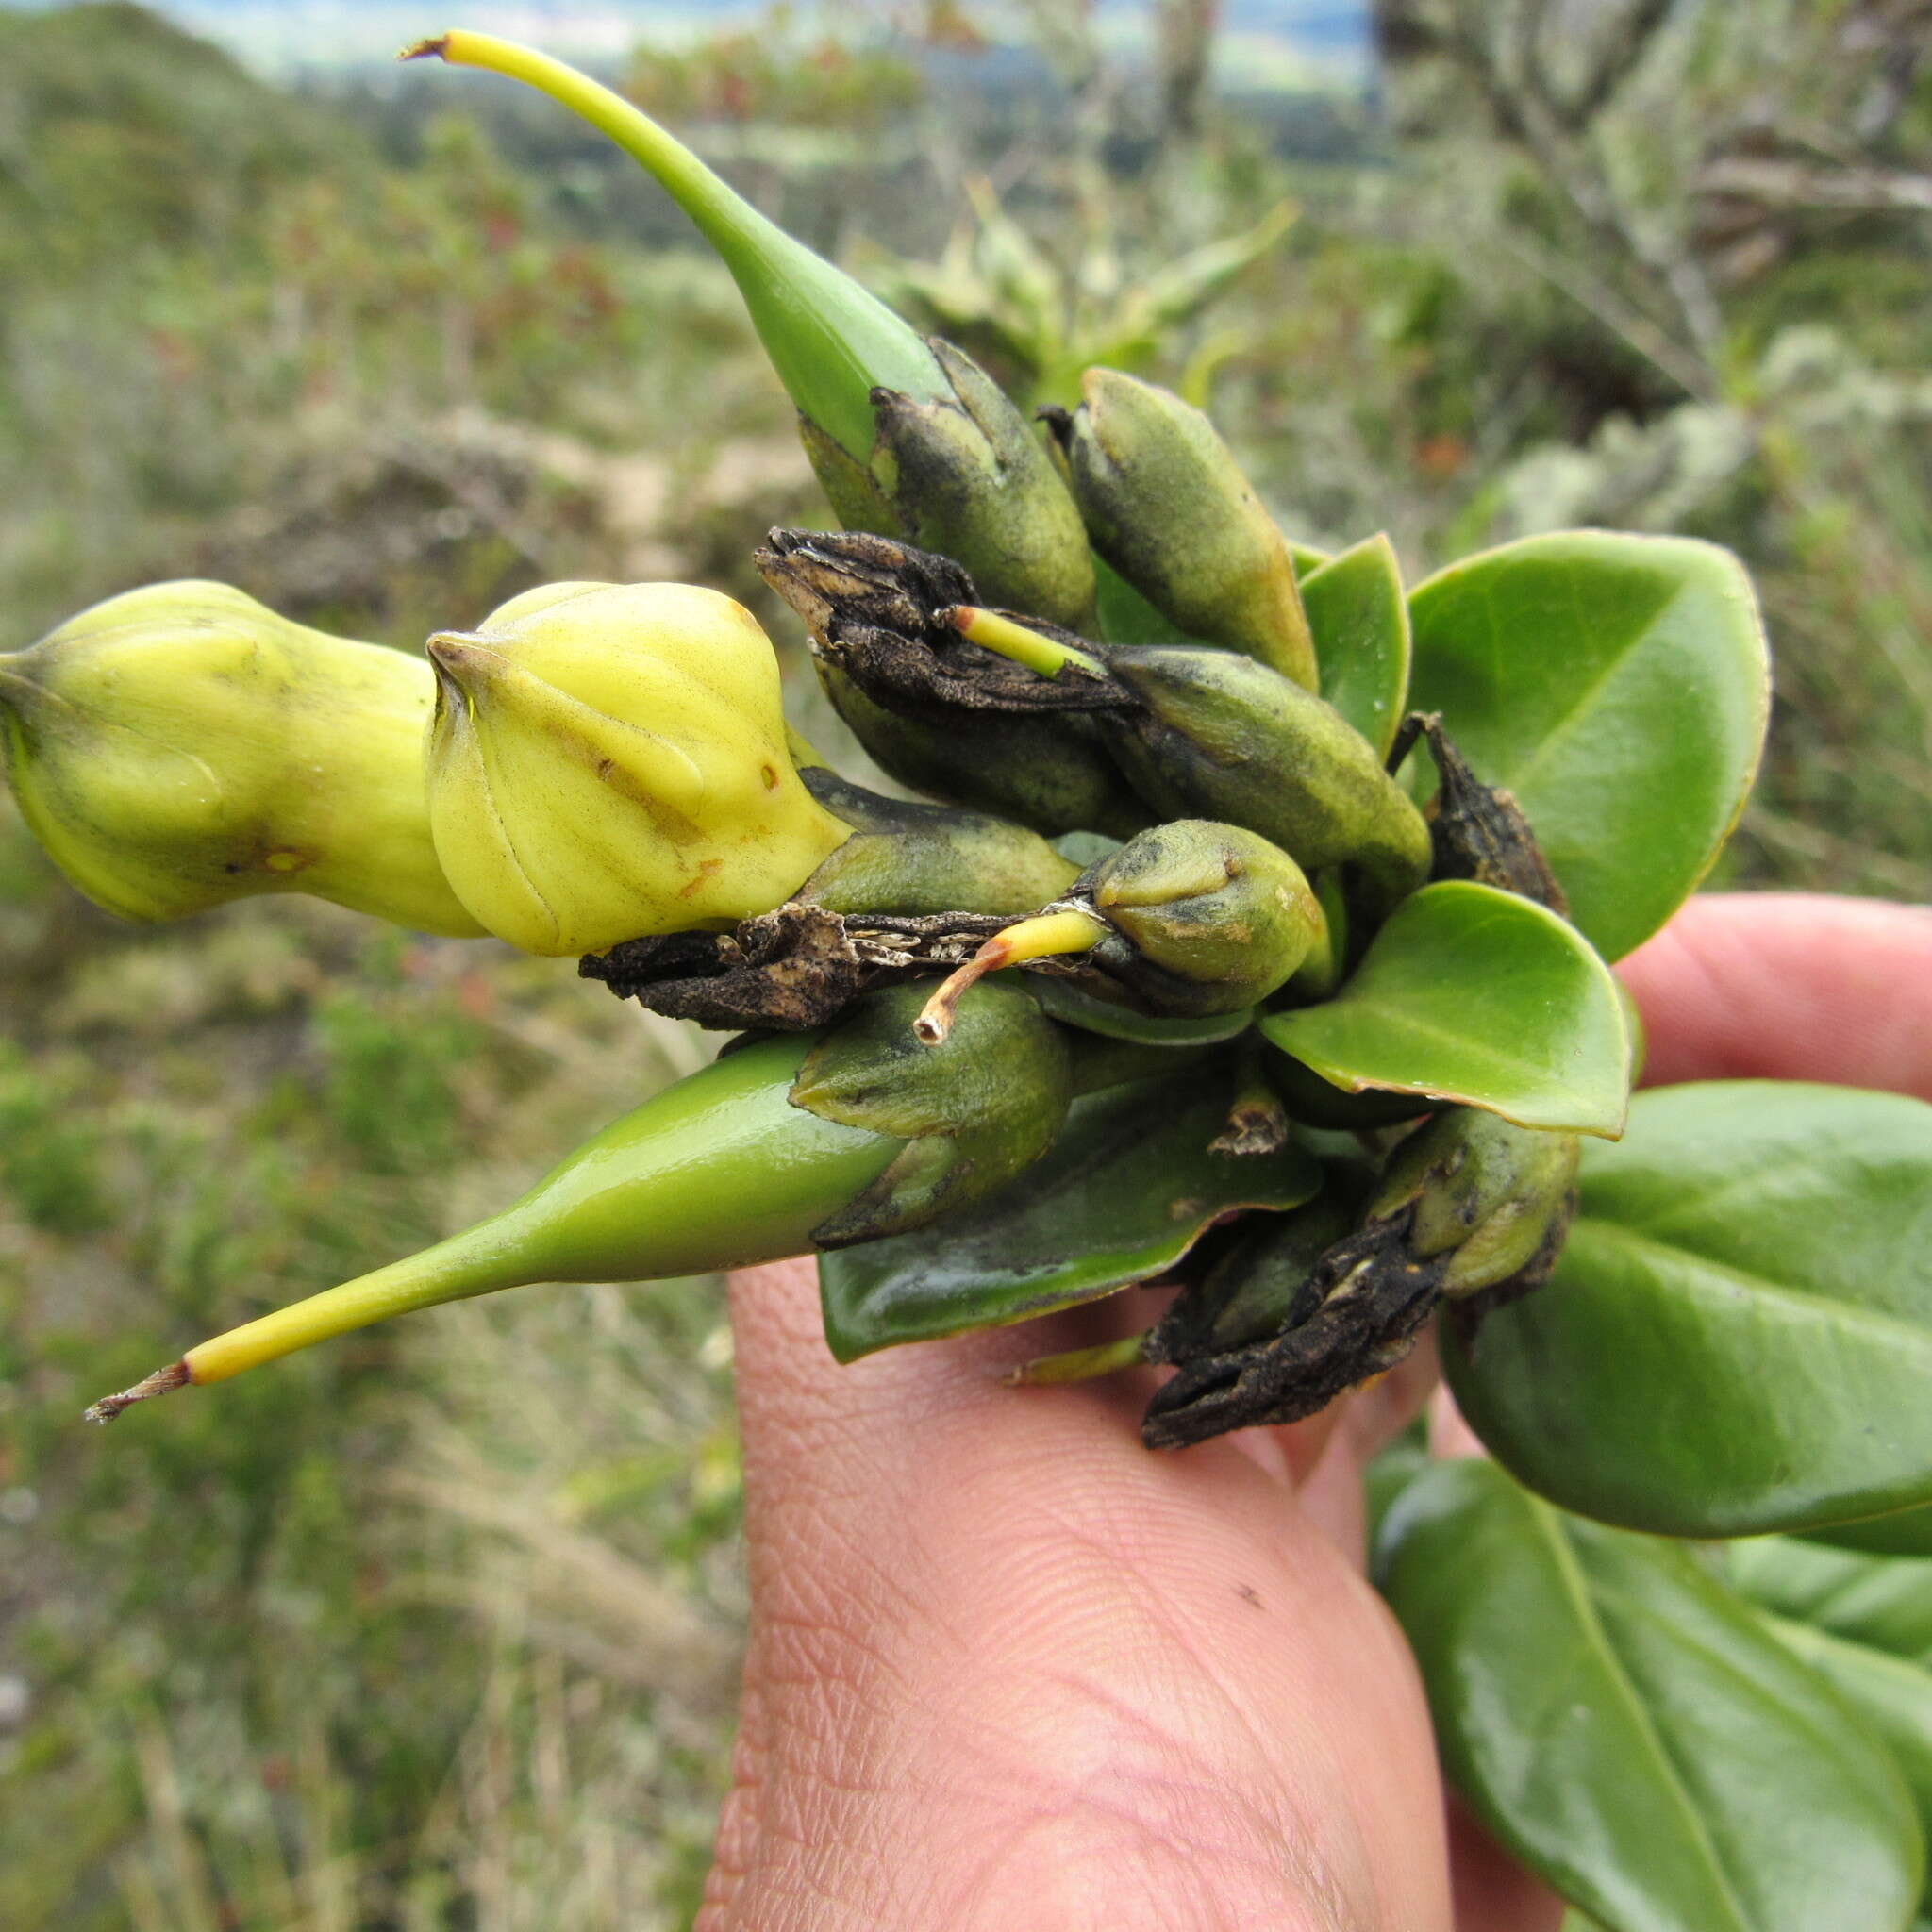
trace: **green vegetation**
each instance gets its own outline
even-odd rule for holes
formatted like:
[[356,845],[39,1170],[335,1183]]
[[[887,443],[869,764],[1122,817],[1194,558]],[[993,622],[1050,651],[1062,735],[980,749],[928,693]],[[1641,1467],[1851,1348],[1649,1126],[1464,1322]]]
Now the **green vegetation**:
[[[0,1924],[163,1932],[674,1926],[691,1916],[722,1778],[740,1600],[726,1334],[714,1289],[560,1288],[452,1308],[298,1358],[103,1444],[74,1423],[82,1404],[216,1329],[424,1244],[507,1199],[567,1147],[704,1057],[690,1036],[489,941],[396,941],[325,905],[252,901],[158,934],[119,925],[67,891],[0,806]],[[1924,205],[1932,109],[1923,68],[1855,35],[1849,0],[1750,0],[1634,33],[1627,69],[1579,44],[1528,75],[1487,42],[1451,36],[1422,1],[1382,7],[1400,125],[1376,167],[1298,168],[1170,75],[1160,102],[1120,98],[1093,47],[1049,48],[1071,108],[1042,126],[994,115],[979,146],[901,55],[862,48],[824,66],[836,110],[816,111],[817,29],[638,60],[632,81],[654,110],[730,121],[746,189],[1017,384],[1070,408],[1088,355],[1113,356],[1212,408],[1291,532],[1320,546],[1386,525],[1412,576],[1477,545],[1579,522],[1715,536],[1751,561],[1781,658],[1771,763],[1730,864],[1743,878],[1920,895],[1931,858],[1932,314]],[[390,143],[396,99],[291,100],[133,6],[0,13],[0,650],[128,584],[199,573],[231,580],[303,623],[413,647],[541,579],[685,577],[729,589],[796,642],[748,556],[766,525],[824,520],[790,420],[725,273],[566,152],[533,167],[519,111],[435,72],[401,86],[420,142]],[[865,769],[818,706],[798,721],[846,770]],[[943,152],[908,194],[906,154]],[[1152,268],[1191,265],[1154,300]]]

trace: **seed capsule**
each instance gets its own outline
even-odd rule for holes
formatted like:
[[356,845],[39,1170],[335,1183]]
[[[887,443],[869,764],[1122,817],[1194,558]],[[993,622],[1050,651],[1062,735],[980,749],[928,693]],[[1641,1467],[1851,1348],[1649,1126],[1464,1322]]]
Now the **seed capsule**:
[[[1105,749],[1091,721],[1072,709],[1045,715],[1038,705],[1037,679],[1015,677],[1011,692],[988,688],[986,673],[1001,661],[970,648],[936,614],[978,597],[974,577],[955,561],[869,533],[837,535],[774,530],[756,559],[765,579],[803,618],[810,634],[815,668],[835,708],[876,763],[899,782],[960,806],[999,814],[1050,836],[1081,829],[1125,838],[1147,824],[1150,816]],[[957,652],[977,660],[978,678],[944,682],[946,654]],[[934,670],[942,673],[939,690],[925,689]]]
[[97,904],[132,920],[167,921],[256,893],[303,891],[424,931],[468,936],[480,931],[438,868],[425,800],[423,740],[435,683],[425,663],[393,650],[329,636],[286,620],[238,590],[213,582],[175,581],[127,592],[85,610],[25,651],[0,657],[0,715],[12,783],[25,822],[69,879]]
[[724,925],[780,904],[849,836],[849,828],[817,804],[791,764],[773,647],[743,607],[712,591],[678,585],[558,584],[534,591],[498,608],[475,633],[440,633],[428,645],[440,684],[429,750],[430,819],[441,865],[464,904],[490,930],[526,951],[546,955],[591,954],[641,935]]
[[1479,1109],[1457,1108],[1420,1126],[1397,1146],[1353,1231],[1336,1240],[1317,1257],[1289,1301],[1279,1332],[1215,1349],[1210,1328],[1224,1307],[1234,1309],[1246,1329],[1279,1302],[1287,1278],[1269,1265],[1265,1247],[1247,1258],[1260,1272],[1247,1295],[1202,1305],[1203,1322],[1178,1313],[1171,1337],[1180,1372],[1154,1394],[1142,1421],[1142,1439],[1150,1448],[1176,1448],[1237,1428],[1293,1422],[1315,1412],[1341,1392],[1391,1367],[1407,1355],[1423,1324],[1444,1298],[1466,1299],[1464,1312],[1478,1318],[1486,1301],[1512,1298],[1541,1286],[1556,1265],[1574,1207],[1579,1143],[1574,1136],[1525,1130]]
[[965,1008],[952,1047],[931,1054],[909,1045],[908,988],[874,995],[817,1040],[785,1036],[756,1041],[677,1083],[585,1143],[504,1212],[407,1258],[215,1337],[132,1389],[93,1406],[89,1418],[105,1423],[136,1400],[217,1380],[397,1314],[539,1281],[645,1280],[713,1272],[910,1229],[985,1196],[1044,1151],[1065,1117],[1073,1081],[1067,1037],[1020,991],[982,988]]
[[1045,411],[1060,446],[1072,488],[1094,547],[1116,571],[1188,637],[1250,657],[1311,691],[1320,687],[1314,650],[1289,546],[1207,416],[1168,391],[1113,370],[1087,370],[1078,409]]

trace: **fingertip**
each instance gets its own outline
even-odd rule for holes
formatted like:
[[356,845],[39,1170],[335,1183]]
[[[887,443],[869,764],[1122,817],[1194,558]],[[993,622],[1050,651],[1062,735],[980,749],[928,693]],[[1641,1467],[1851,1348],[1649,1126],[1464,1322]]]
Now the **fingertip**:
[[1703,894],[1688,903],[1668,927],[1620,964],[1618,971],[1639,1004],[1649,1038],[1646,1085],[1708,1078],[1782,1078],[1866,1086],[1932,1097],[1932,909],[1891,903],[1798,893]]

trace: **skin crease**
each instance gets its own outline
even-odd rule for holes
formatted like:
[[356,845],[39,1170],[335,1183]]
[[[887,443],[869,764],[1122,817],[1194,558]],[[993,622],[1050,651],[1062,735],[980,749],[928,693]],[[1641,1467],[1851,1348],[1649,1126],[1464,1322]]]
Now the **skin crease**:
[[[1307,1423],[1155,1456],[1138,1444],[1143,1377],[1015,1393],[996,1373],[1027,1357],[1104,1338],[1108,1323],[1145,1324],[1150,1304],[1138,1295],[1019,1329],[890,1351],[841,1370],[824,1349],[811,1265],[794,1262],[742,1273],[732,1281],[754,1615],[734,1772],[698,1932],[1556,1932],[1561,1906],[1506,1859],[1441,1788],[1420,1688],[1398,1631],[1362,1576],[1361,1466],[1428,1396],[1429,1352]],[[1621,968],[1650,1029],[1650,1081],[1747,1076],[1830,1079],[1932,1096],[1932,911],[1794,895],[1703,897]],[[1438,1417],[1437,1443],[1449,1454],[1474,1447],[1452,1416]]]

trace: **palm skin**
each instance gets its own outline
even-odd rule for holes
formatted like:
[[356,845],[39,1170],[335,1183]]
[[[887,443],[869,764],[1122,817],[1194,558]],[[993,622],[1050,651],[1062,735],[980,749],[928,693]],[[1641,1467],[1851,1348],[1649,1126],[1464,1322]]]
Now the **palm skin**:
[[[795,1261],[743,1273],[732,1282],[753,1605],[740,1737],[699,1932],[1554,1932],[1562,1908],[1444,1801],[1420,1685],[1397,1627],[1363,1577],[1362,1465],[1425,1399],[1432,1372],[1424,1350],[1393,1375],[1294,1428],[1246,1432],[1176,1455],[1150,1455],[1137,1438],[1146,1377],[1015,1392],[998,1373],[1023,1357],[1091,1341],[1133,1311],[1103,1308],[836,1366],[823,1345],[812,1267]],[[1760,1075],[1883,1087],[1932,1098],[1932,912],[1848,901],[1766,894],[1698,899],[1621,969],[1647,1021],[1652,1081]]]

